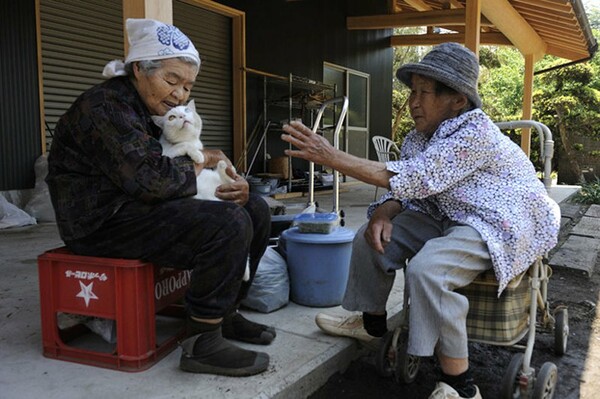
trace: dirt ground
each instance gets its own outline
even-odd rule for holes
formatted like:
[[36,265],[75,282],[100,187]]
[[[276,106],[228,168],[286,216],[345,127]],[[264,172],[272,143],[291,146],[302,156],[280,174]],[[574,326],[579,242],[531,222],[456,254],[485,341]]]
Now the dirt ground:
[[[554,355],[554,333],[538,331],[531,360],[533,366],[537,373],[544,362],[552,362],[558,367],[558,379],[554,399],[600,398],[600,381],[596,373],[595,378],[583,377],[587,362],[597,361],[591,370],[600,369],[600,362],[590,354],[591,345],[600,346],[600,321],[596,320],[596,305],[599,299],[600,275],[600,259],[591,278],[578,271],[555,267],[548,286],[548,296],[551,311],[564,304],[568,307],[570,333],[567,342],[567,351],[564,356]],[[370,398],[402,398],[413,399],[428,398],[436,383],[438,372],[437,364],[433,358],[422,359],[416,381],[407,385],[396,383],[392,377],[381,377],[377,372],[375,366],[375,353],[369,353],[352,363],[345,372],[333,375],[323,387],[309,398],[322,399],[342,398],[347,399]],[[474,343],[470,343],[470,361],[476,383],[485,399],[499,398],[502,379],[513,355],[524,350]],[[565,240],[569,230],[569,225],[561,231],[561,241]]]

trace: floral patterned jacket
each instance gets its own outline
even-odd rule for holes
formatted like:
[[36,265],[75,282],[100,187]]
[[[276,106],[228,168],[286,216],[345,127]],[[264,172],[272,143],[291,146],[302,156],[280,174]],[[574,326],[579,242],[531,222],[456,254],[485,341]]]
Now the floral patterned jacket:
[[497,128],[487,115],[478,108],[452,119],[444,121],[429,140],[414,130],[407,135],[402,146],[400,160],[387,163],[387,170],[397,174],[390,179],[391,190],[370,206],[368,212],[369,218],[377,206],[390,199],[400,200],[405,208],[426,213],[439,220],[446,217],[457,222],[472,226],[480,233],[488,247],[499,286],[498,295],[502,292],[510,280],[527,269],[538,255],[542,255],[556,245],[560,226],[560,208],[548,195],[543,185],[537,177],[534,167],[523,151]]

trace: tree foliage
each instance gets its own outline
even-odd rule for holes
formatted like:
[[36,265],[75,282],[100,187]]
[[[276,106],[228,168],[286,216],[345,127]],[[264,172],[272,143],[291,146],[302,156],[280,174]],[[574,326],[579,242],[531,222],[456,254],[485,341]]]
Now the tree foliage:
[[556,162],[560,164],[560,170],[565,172],[559,174],[559,181],[572,184],[583,182],[583,167],[580,160],[583,156],[592,154],[597,148],[590,148],[582,143],[582,137],[587,137],[596,140],[600,139],[600,93],[598,89],[598,65],[593,62],[588,62],[552,70],[539,75],[533,98],[534,102],[534,117],[546,125],[555,133],[556,139],[557,153]]

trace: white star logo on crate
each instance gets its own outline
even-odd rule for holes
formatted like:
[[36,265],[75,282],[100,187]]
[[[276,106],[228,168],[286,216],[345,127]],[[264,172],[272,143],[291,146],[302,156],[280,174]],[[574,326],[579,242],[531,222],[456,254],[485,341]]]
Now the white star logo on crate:
[[81,290],[76,296],[76,297],[80,297],[84,299],[86,307],[90,306],[89,305],[90,299],[99,299],[92,291],[94,282],[92,282],[88,285],[83,284],[80,280],[79,282],[81,289]]

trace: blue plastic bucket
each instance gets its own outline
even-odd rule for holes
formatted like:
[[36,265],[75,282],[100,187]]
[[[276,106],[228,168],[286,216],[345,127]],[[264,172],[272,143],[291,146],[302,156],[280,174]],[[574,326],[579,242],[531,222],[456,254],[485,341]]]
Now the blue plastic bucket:
[[354,231],[340,227],[327,234],[320,234],[300,233],[297,227],[283,231],[282,235],[285,241],[290,282],[290,297],[292,301],[302,305],[314,307],[327,307],[340,305],[344,294],[348,277]]

